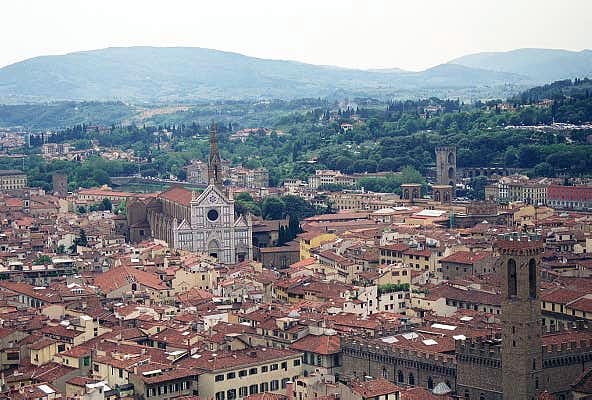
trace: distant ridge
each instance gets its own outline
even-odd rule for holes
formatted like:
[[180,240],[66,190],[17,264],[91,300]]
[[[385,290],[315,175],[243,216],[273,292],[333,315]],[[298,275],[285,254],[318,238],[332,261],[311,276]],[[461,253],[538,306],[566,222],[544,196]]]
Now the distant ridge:
[[397,69],[361,70],[307,64],[293,61],[267,60],[229,52],[200,48],[176,47],[121,47],[71,53],[64,55],[36,57],[0,68],[0,103],[32,102],[66,100],[113,100],[153,102],[262,98],[339,97],[348,96],[403,97],[434,95],[446,96],[473,93],[482,88],[488,93],[495,87],[503,87],[508,84],[524,87],[533,83],[522,74],[486,70],[481,67],[464,66],[464,69],[444,64],[421,72],[409,72]]
[[236,53],[194,47],[118,47],[52,56],[35,57],[0,69],[0,103],[37,102],[67,100],[116,100],[136,102],[157,102],[260,98],[278,98],[366,96],[386,98],[432,96],[493,96],[504,97],[527,87],[552,81],[580,77],[592,77],[592,50],[575,51],[544,49],[520,49],[504,52],[490,52],[471,54],[420,72],[411,72],[395,68],[360,70],[307,64],[294,61],[272,60],[251,57]]
[[540,83],[579,77],[592,77],[592,50],[573,51],[552,49],[525,48],[503,52],[486,52],[467,55],[453,60],[448,63],[474,68],[478,68],[521,75],[533,81]]

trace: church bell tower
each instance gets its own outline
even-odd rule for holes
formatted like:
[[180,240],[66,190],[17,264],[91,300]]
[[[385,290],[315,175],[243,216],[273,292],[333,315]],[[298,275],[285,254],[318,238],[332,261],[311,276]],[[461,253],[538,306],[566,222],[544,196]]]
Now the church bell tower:
[[217,128],[215,122],[212,122],[210,133],[210,152],[208,168],[208,184],[216,186],[218,189],[223,190],[222,179],[222,166],[221,159],[219,154],[217,138]]
[[544,244],[538,237],[514,234],[504,237],[495,244],[499,255],[499,271],[502,284],[501,320],[502,326],[502,377],[503,399],[508,400],[517,399],[536,400],[539,390],[539,374],[542,369],[541,314],[541,306],[539,296],[539,271],[541,255],[544,250]]

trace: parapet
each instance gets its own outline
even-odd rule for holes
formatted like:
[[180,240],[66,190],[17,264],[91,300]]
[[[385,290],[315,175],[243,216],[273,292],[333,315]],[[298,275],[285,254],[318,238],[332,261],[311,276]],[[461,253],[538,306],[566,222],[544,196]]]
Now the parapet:
[[435,149],[436,152],[454,152],[456,151],[456,147],[452,146],[437,146]]
[[421,362],[422,361],[429,362],[446,366],[451,366],[452,364],[456,364],[456,359],[454,356],[440,353],[429,353],[416,350],[403,348],[391,345],[374,340],[370,341],[350,338],[342,338],[341,342],[341,346],[343,350],[366,352],[375,355],[383,357],[391,357]]
[[544,243],[538,234],[520,234],[516,232],[510,234],[505,234],[499,235],[498,239],[495,243],[495,247],[500,253],[515,256],[521,256],[525,255],[532,256],[542,253],[544,250]]
[[492,336],[469,338],[457,341],[456,348],[456,353],[459,358],[466,357],[467,356],[483,358],[489,358],[493,360],[501,360],[501,336],[498,334]]

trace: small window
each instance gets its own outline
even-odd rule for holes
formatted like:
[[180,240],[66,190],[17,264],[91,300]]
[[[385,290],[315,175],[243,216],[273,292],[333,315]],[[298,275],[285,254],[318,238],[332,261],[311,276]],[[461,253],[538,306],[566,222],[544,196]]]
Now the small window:
[[234,379],[236,377],[236,373],[234,372],[229,372],[228,374],[227,372],[226,379]]
[[296,366],[300,366],[301,362],[300,363],[300,359],[296,359],[293,361],[293,365]]
[[257,394],[258,392],[258,385],[256,384],[254,384],[249,386],[249,394],[252,395]]
[[215,376],[215,382],[219,382],[224,380],[224,374],[220,374]]
[[264,373],[268,372],[269,368],[267,365],[261,367],[261,372]]
[[278,370],[279,368],[278,364],[276,363],[277,364],[273,364],[270,366],[270,370],[273,371]]
[[257,368],[252,368],[250,369],[249,370],[249,375],[254,375],[258,373],[258,372]]
[[243,377],[247,376],[247,370],[240,370],[239,373],[239,377]]

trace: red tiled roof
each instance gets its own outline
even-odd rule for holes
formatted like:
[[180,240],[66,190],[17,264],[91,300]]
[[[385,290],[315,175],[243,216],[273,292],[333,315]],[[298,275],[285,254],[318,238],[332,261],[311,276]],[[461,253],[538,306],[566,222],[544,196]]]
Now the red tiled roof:
[[428,250],[419,250],[409,249],[411,250],[406,250],[404,253],[405,255],[416,256],[424,257],[429,258],[432,254],[432,252]]
[[465,251],[459,251],[448,256],[441,259],[440,260],[441,263],[447,262],[452,263],[464,264],[471,265],[488,257],[487,253],[476,253]]
[[381,249],[396,251],[402,252],[408,250],[409,248],[409,246],[405,244],[401,243],[396,243],[394,244],[389,244],[382,246],[380,246],[380,250]]
[[297,269],[298,268],[314,264],[318,261],[313,257],[309,257],[309,258],[304,259],[295,263],[291,264],[290,267],[291,268]]
[[290,346],[293,349],[301,351],[307,351],[319,354],[326,355],[336,354],[340,352],[340,337],[337,335],[314,335],[310,334],[297,341]]
[[159,197],[167,200],[187,206],[190,204],[192,197],[192,191],[189,190],[181,186],[173,186],[166,191],[160,193]]
[[69,357],[78,358],[86,355],[90,355],[90,350],[87,348],[83,346],[75,346],[68,350],[67,350],[59,354],[61,355]]
[[448,400],[452,398],[449,396],[439,396],[435,395],[428,390],[424,388],[420,387],[412,387],[414,388],[409,388],[402,392],[401,393],[401,400]]
[[56,340],[46,337],[37,340],[30,345],[30,349],[33,350],[40,350],[57,342],[56,341]]
[[364,399],[376,397],[383,396],[390,394],[399,392],[401,389],[394,384],[382,378],[380,378],[367,381],[358,381],[358,380],[351,382],[350,386],[353,392],[357,393],[359,395]]
[[568,307],[571,309],[585,312],[590,313],[592,312],[592,299],[584,297],[568,304]]
[[112,269],[97,276],[94,282],[104,293],[108,293],[128,284],[133,280],[141,285],[158,290],[166,290],[167,286],[161,281],[158,275],[143,271],[130,266],[121,266]]
[[256,348],[230,352],[216,353],[207,352],[197,353],[202,356],[198,358],[191,357],[178,362],[184,367],[196,368],[208,371],[215,371],[230,368],[245,367],[250,365],[254,365],[275,360],[285,359],[289,357],[294,357],[302,353],[291,350],[275,348]]
[[540,297],[542,301],[553,303],[562,304],[566,304],[575,300],[581,297],[583,293],[579,291],[566,288],[553,288],[555,289],[546,290],[542,291]]

